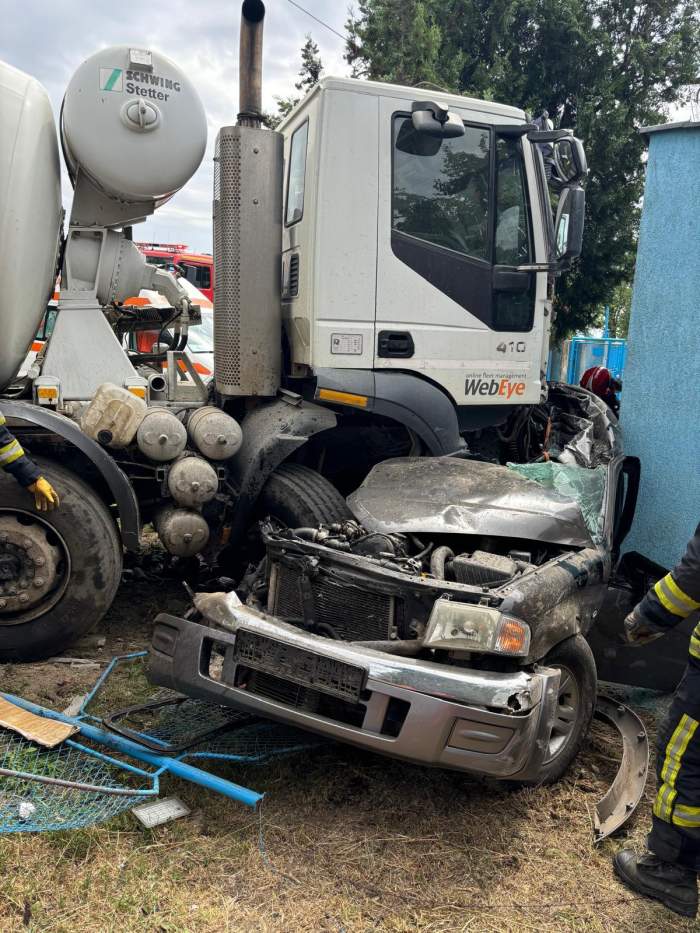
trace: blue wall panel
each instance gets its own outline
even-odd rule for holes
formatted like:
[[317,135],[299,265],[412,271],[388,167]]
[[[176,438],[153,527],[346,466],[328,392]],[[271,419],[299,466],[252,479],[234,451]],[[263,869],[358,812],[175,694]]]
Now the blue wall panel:
[[642,479],[638,509],[625,550],[637,550],[667,567],[675,565],[700,519],[700,123],[690,127],[676,127],[650,133],[649,153],[622,398],[621,417],[626,452],[641,457]]

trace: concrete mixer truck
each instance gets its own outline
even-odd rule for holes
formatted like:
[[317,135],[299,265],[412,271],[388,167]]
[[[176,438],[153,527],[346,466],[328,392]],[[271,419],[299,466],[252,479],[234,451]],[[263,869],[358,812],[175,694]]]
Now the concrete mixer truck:
[[[262,126],[261,83],[264,4],[244,0],[240,43],[240,109],[236,125],[221,128],[216,140],[213,204],[215,378],[204,386],[186,353],[187,333],[199,312],[174,276],[148,262],[132,241],[131,230],[183,187],[204,158],[206,117],[191,77],[157,51],[129,46],[104,48],[81,64],[65,90],[58,134],[74,191],[70,216],[64,231],[56,127],[47,94],[36,79],[0,63],[0,327],[0,410],[61,495],[61,510],[37,515],[24,491],[0,474],[0,660],[36,658],[54,653],[95,624],[107,609],[118,587],[124,550],[138,552],[143,524],[152,523],[169,553],[215,561],[224,553],[242,555],[258,518],[273,514],[293,528],[347,518],[346,498],[376,463],[396,455],[467,455],[535,435],[529,414],[547,405],[546,367],[554,277],[581,252],[586,162],[581,142],[566,130],[542,133],[515,107],[429,90],[325,77],[274,132]],[[60,293],[54,330],[23,381],[15,380],[59,275]],[[131,306],[127,298],[152,289],[166,297],[165,308]],[[158,332],[150,353],[131,350],[137,331]],[[549,204],[552,185],[559,196],[555,217]]]

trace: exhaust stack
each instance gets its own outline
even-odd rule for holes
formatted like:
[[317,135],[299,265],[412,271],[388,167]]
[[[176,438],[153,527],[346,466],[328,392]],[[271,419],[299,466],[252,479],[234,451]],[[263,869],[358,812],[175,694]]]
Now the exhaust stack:
[[265,7],[262,0],[245,0],[242,4],[239,53],[239,112],[237,118],[237,125],[259,128],[261,124],[262,100],[262,50]]
[[261,76],[262,72],[262,39],[265,8],[261,0],[243,0],[240,41],[240,109],[237,126],[221,127],[216,141],[213,210],[215,283],[214,304],[214,363],[216,389],[224,397],[271,397],[278,392],[281,375],[281,315],[280,274],[282,239],[282,202],[283,142],[281,134],[262,128]]

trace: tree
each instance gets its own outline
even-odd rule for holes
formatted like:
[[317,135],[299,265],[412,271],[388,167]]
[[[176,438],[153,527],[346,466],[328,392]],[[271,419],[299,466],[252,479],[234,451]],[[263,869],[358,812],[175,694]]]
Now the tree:
[[665,121],[667,106],[681,100],[683,86],[692,83],[700,66],[700,0],[360,0],[357,14],[349,15],[346,57],[357,75],[415,85],[426,80],[459,93],[515,104],[536,115],[545,107],[558,125],[571,128],[583,139],[589,162],[586,226],[582,256],[573,269],[559,280],[557,288],[558,335],[584,330],[595,320],[618,286],[632,280],[644,176],[643,143],[638,127]]
[[632,297],[632,286],[626,282],[620,284],[614,290],[609,305],[609,336],[616,338],[626,338],[628,333],[630,317]]
[[312,38],[311,34],[307,34],[304,44],[301,48],[301,67],[299,73],[299,81],[295,82],[295,88],[300,94],[287,97],[276,97],[277,114],[264,114],[264,124],[273,130],[285,116],[286,117],[308,91],[317,84],[322,74],[323,68],[319,47]]
[[300,80],[295,85],[296,89],[305,93],[318,83],[322,73],[323,67],[318,46],[312,38],[311,34],[307,34],[305,42],[301,50],[302,65],[299,74]]
[[423,82],[435,82],[438,78],[436,67],[441,45],[442,32],[434,14],[432,0],[359,0],[359,16],[355,17],[351,11],[347,24],[346,60],[353,66],[353,77],[366,77],[374,80],[413,85]]

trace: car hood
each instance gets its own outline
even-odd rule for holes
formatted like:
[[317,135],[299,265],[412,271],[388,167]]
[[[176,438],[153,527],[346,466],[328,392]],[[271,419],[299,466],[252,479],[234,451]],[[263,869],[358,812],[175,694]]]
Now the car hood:
[[504,466],[452,457],[396,458],[376,465],[359,488],[348,499],[348,504],[358,521],[370,531],[390,533],[485,535],[526,539],[573,547],[592,547],[593,543],[577,501],[520,475]]

